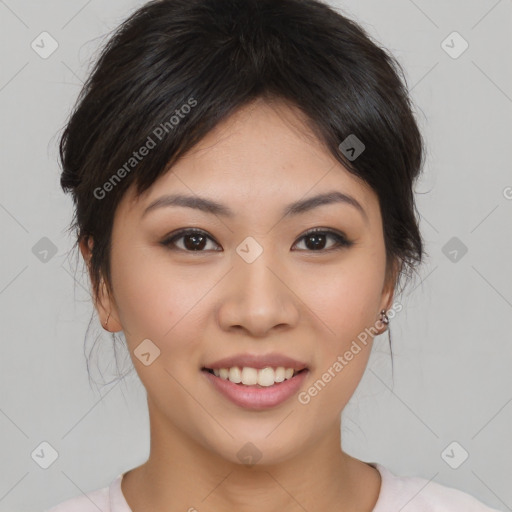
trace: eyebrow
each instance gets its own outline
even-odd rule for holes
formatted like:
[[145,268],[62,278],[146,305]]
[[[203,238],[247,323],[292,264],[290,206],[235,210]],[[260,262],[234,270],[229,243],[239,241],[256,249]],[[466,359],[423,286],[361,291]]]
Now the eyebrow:
[[[173,194],[159,197],[150,203],[142,213],[142,217],[153,210],[164,207],[186,207],[200,210],[204,212],[229,218],[233,218],[235,214],[229,207],[210,199],[197,196],[191,196],[180,194]],[[282,211],[283,216],[293,216],[302,214],[320,206],[331,204],[339,203],[351,205],[361,213],[367,223],[368,219],[366,212],[359,202],[352,196],[336,191],[332,191],[324,193],[302,200],[297,201],[286,206]]]

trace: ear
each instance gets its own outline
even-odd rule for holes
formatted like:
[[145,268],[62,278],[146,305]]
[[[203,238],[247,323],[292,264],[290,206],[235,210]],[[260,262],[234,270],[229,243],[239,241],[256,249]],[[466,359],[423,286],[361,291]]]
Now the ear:
[[[118,319],[119,317],[117,307],[114,298],[108,288],[102,276],[101,279],[98,295],[93,297],[94,305],[100,319],[103,328],[110,332],[118,332],[123,329]],[[91,236],[84,236],[79,243],[80,250],[88,269],[91,283],[95,285],[95,280],[91,270],[91,261],[94,242]],[[105,327],[105,322],[108,325]],[[94,293],[94,285],[93,290]]]
[[[397,277],[400,270],[400,259],[395,259],[389,272],[387,273],[382,292],[381,297],[381,304],[378,313],[380,319],[380,311],[384,310],[388,311],[391,307],[393,303],[394,294],[395,290],[395,286]],[[384,326],[384,328],[380,330],[378,334],[382,334],[387,330],[387,326]]]

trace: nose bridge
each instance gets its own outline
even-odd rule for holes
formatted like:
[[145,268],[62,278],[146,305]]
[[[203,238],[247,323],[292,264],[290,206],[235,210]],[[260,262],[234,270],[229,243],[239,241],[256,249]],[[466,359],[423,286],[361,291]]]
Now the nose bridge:
[[[280,283],[275,274],[279,272],[280,265],[276,248],[271,245],[271,236],[254,238],[253,236],[247,236],[236,248],[235,270],[237,278],[242,281],[242,288],[248,295],[257,297],[261,293],[275,296]],[[272,297],[265,297],[267,300]]]
[[284,324],[291,324],[297,321],[297,310],[294,306],[293,294],[287,286],[283,263],[279,261],[278,251],[269,244],[272,237],[262,238],[248,237],[237,246],[233,264],[232,276],[233,284],[229,289],[229,296],[224,298],[224,303],[221,309],[221,321],[226,328],[234,325],[241,326],[255,334],[262,335],[274,326]]

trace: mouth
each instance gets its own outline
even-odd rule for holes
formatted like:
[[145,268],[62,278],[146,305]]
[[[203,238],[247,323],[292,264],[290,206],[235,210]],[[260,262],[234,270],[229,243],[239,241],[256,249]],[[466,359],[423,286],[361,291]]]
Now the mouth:
[[214,376],[227,381],[238,386],[245,387],[262,388],[279,385],[299,375],[308,371],[307,367],[297,370],[285,369],[283,367],[275,369],[269,367],[265,368],[268,374],[260,376],[260,371],[252,368],[246,368],[244,373],[244,368],[235,367],[235,369],[215,369],[203,367],[200,371],[208,373]]
[[291,368],[285,369],[281,367],[276,368],[268,367],[258,370],[248,367],[236,367],[216,369],[203,367],[201,371],[209,385],[223,396],[239,407],[252,410],[263,410],[276,407],[289,401],[304,385],[309,373],[308,367],[295,370]]

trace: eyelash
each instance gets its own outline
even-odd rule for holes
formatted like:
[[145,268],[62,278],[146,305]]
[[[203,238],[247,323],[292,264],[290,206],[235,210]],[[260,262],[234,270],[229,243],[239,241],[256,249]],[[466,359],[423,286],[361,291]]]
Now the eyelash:
[[[305,252],[316,253],[325,253],[351,247],[354,243],[338,232],[330,229],[316,228],[307,232],[300,237],[296,243],[309,236],[316,234],[322,234],[331,236],[336,242],[334,246],[328,249],[310,250],[304,249]],[[189,235],[202,235],[216,243],[206,232],[198,229],[185,228],[171,235],[161,242],[162,245],[171,250],[193,253],[209,252],[206,250],[193,251],[179,248],[175,246],[176,241]]]

